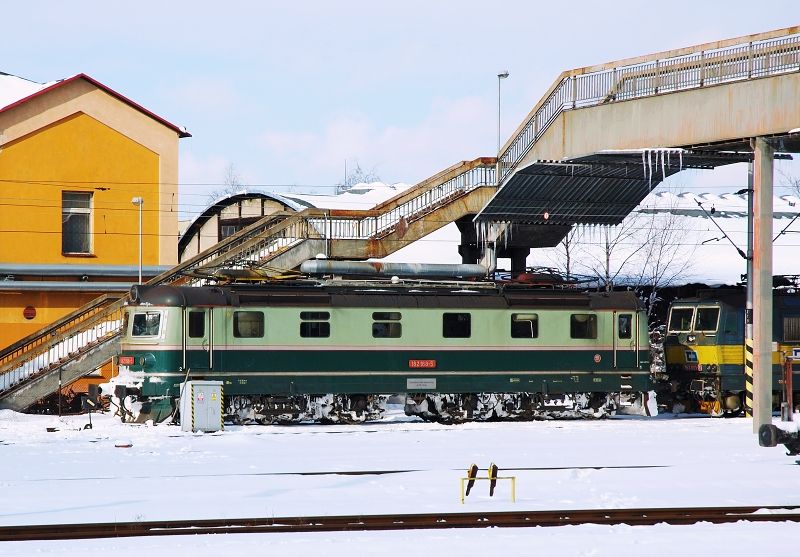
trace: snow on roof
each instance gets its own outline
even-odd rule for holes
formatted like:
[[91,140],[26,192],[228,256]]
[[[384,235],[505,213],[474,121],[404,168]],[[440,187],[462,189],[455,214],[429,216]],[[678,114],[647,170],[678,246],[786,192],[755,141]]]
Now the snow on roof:
[[340,194],[285,194],[284,197],[294,200],[304,205],[317,208],[332,209],[359,209],[368,210],[408,189],[410,185],[402,183],[394,184],[387,184],[379,182],[357,184]]
[[[667,192],[652,193],[642,201],[638,208],[638,212],[671,212],[682,216],[707,217],[703,210],[709,213],[713,207],[713,218],[728,218],[747,217],[748,203],[746,194],[727,193],[723,194],[701,193],[693,193],[689,192],[677,193]],[[800,197],[789,195],[773,197],[773,219],[793,219],[800,210]]]
[[135,102],[84,73],[80,73],[66,78],[44,83],[39,83],[6,73],[0,71],[0,112],[10,108],[48,90],[65,85],[75,80],[82,79],[93,85],[113,97],[177,132],[178,136],[182,138],[192,136],[185,128],[171,123]]
[[57,81],[48,82],[43,84],[10,74],[0,72],[0,110],[30,96],[56,83]]

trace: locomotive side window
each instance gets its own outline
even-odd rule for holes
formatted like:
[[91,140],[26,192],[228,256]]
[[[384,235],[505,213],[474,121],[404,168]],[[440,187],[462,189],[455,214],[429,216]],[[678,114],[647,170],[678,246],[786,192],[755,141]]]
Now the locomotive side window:
[[800,316],[785,316],[783,319],[783,341],[800,341]]
[[201,311],[190,311],[188,317],[188,336],[191,338],[202,338],[205,334],[205,312]]
[[372,317],[374,321],[372,325],[372,334],[373,338],[400,338],[402,335],[402,326],[399,322],[402,315],[398,312],[373,312]]
[[301,320],[330,320],[330,313],[322,311],[302,311],[300,315]]
[[538,338],[538,314],[526,314],[516,313],[511,315],[511,338]]
[[161,316],[160,312],[138,312],[133,315],[132,336],[158,336],[160,328]]
[[698,307],[694,329],[695,331],[708,332],[716,332],[718,325],[719,313],[720,311],[718,307]]
[[448,338],[470,338],[471,334],[471,314],[467,313],[443,313],[443,337]]
[[597,339],[597,316],[592,314],[572,314],[570,320],[570,334],[572,339]]
[[373,312],[372,316],[373,320],[380,321],[399,321],[402,317],[401,313],[397,312]]
[[670,316],[668,330],[670,332],[687,332],[691,330],[691,325],[694,312],[694,308],[688,307],[690,308],[672,308]]
[[323,312],[305,311],[300,313],[301,322],[300,325],[300,336],[304,338],[325,338],[330,337],[330,324],[328,321],[330,318],[330,312]]
[[264,336],[264,314],[259,311],[234,311],[233,320],[233,333],[235,338],[259,338]]
[[630,339],[632,336],[632,314],[621,314],[618,318],[618,337],[621,339]]

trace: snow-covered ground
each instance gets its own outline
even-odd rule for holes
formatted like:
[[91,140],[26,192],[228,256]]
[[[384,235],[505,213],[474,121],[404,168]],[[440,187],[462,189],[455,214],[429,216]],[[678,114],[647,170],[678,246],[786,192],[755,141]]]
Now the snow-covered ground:
[[[89,417],[32,416],[0,411],[1,525],[79,522],[403,512],[401,513],[559,509],[739,505],[800,505],[800,467],[780,448],[759,448],[749,419],[677,418],[669,414],[653,418],[620,417],[605,420],[516,423],[479,423],[451,426],[424,423],[405,417],[396,407],[385,422],[351,426],[229,426],[222,432],[207,435],[182,432],[179,427],[122,424],[110,415],[93,415],[93,429],[83,429]],[[199,557],[232,553],[301,555],[367,552],[372,556],[417,554],[435,555],[505,553],[525,555],[703,555],[750,556],[757,551],[796,550],[800,543],[800,527],[795,523],[744,523],[641,527],[588,525],[579,527],[395,532],[187,536],[47,542],[6,542],[0,545],[0,555],[189,555]],[[473,461],[484,470],[493,461],[504,475],[516,475],[516,503],[511,502],[508,482],[500,482],[493,499],[480,481],[463,506],[459,499],[459,479]],[[335,474],[349,471],[390,472],[355,476]]]

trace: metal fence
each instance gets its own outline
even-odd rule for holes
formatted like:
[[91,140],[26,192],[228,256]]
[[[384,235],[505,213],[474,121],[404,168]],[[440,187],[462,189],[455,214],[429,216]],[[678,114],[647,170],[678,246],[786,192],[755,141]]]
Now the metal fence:
[[509,146],[501,155],[499,164],[501,181],[512,172],[550,125],[562,111],[678,91],[774,75],[800,70],[800,34],[773,39],[746,43],[726,48],[704,50],[664,59],[658,59],[562,78],[513,139]]

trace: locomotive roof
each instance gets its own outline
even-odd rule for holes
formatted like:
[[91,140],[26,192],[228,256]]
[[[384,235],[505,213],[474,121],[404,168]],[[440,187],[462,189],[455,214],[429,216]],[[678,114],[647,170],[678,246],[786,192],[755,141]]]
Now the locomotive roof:
[[569,308],[639,310],[643,307],[633,292],[584,292],[572,290],[545,289],[509,283],[475,282],[406,281],[399,283],[384,281],[305,281],[299,280],[259,284],[193,287],[135,285],[131,290],[131,304],[176,307],[243,306],[316,306],[347,307],[495,308]]
[[[691,297],[677,299],[672,302],[672,305],[687,304],[698,304],[723,303],[738,307],[744,307],[746,303],[746,289],[743,287],[726,287],[728,288],[708,289],[702,289],[697,292],[695,296]],[[800,292],[794,288],[776,288],[772,290],[773,296],[773,304],[780,306],[796,306],[800,305]]]

